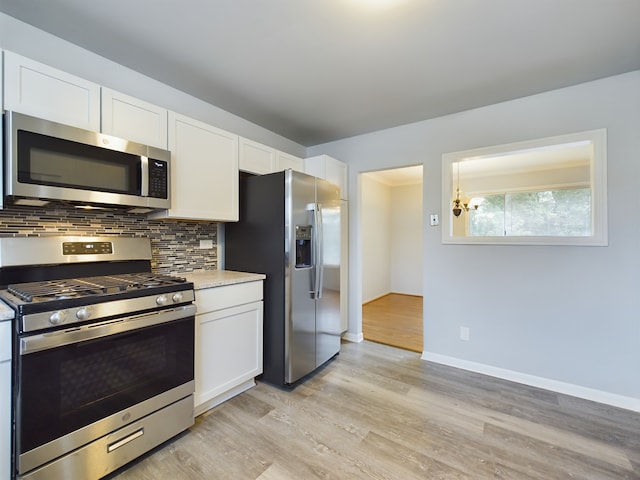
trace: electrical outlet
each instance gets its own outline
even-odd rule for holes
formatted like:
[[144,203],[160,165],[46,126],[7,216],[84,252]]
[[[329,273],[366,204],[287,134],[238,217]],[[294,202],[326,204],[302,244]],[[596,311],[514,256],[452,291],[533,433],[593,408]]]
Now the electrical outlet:
[[213,247],[213,241],[211,240],[200,240],[199,248],[202,249],[212,249]]
[[460,327],[459,336],[460,334],[460,340],[465,341],[469,341],[470,339],[470,331],[469,327],[461,326]]

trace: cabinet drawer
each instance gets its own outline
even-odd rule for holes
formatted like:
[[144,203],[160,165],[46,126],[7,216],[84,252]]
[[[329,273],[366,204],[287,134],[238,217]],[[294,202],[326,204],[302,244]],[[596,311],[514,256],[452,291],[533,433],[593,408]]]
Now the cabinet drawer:
[[218,310],[261,300],[263,299],[263,281],[256,281],[198,290],[196,292],[196,303],[198,310],[197,314],[202,314]]

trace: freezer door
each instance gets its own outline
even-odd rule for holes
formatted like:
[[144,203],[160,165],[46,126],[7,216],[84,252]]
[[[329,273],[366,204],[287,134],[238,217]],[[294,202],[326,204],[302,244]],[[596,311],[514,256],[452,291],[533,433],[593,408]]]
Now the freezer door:
[[289,384],[293,383],[314,370],[316,366],[316,345],[315,334],[316,330],[315,307],[315,234],[314,215],[315,193],[315,181],[313,177],[288,170],[285,175],[285,198],[286,240],[288,244],[286,275],[285,318],[285,362],[284,383]]
[[319,237],[317,274],[318,288],[316,303],[316,366],[320,366],[339,352],[341,328],[340,321],[340,280],[341,258],[341,207],[338,187],[326,181],[316,179],[316,202],[318,214],[317,232]]

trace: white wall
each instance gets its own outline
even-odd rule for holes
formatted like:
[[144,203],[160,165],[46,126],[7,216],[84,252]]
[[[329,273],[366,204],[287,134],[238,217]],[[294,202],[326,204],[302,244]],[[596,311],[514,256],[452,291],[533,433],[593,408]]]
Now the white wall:
[[391,227],[391,263],[390,267],[391,275],[391,291],[397,293],[422,296],[423,292],[423,282],[422,261],[423,255],[422,240],[423,242],[422,184],[395,186],[391,188],[391,217],[390,221]]
[[361,181],[362,191],[361,229],[363,241],[362,246],[362,256],[363,260],[362,273],[363,280],[362,285],[362,302],[365,303],[390,293],[391,289],[391,274],[390,270],[391,260],[391,188],[363,174]]
[[132,96],[186,115],[239,135],[246,137],[299,157],[305,158],[305,147],[221,109],[107,59],[20,21],[0,12],[0,48],[11,51],[61,70]]
[[[640,71],[554,91],[308,148],[308,155],[325,153],[348,163],[351,218],[350,250],[357,253],[364,232],[356,230],[362,207],[358,203],[358,173],[424,163],[424,223],[430,213],[448,214],[450,205],[441,205],[441,169],[443,153],[600,128],[608,129],[608,201],[609,247],[442,245],[440,228],[424,228],[424,306],[425,357],[543,385],[562,391],[640,411],[640,333],[638,283],[640,268],[640,222],[635,220],[640,210]],[[350,339],[361,333],[361,315],[358,294],[361,289],[362,257],[351,255]],[[470,341],[461,341],[458,332],[461,324],[470,328]]]

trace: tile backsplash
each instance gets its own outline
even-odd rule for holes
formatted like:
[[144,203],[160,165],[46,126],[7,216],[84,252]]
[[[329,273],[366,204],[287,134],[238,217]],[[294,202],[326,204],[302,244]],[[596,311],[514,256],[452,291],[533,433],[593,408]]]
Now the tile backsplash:
[[[217,269],[217,224],[213,222],[162,220],[152,220],[143,215],[130,214],[117,210],[99,210],[85,211],[63,205],[50,205],[44,208],[13,206],[0,210],[0,237],[67,235],[100,236],[114,236],[149,237],[151,241],[152,253],[151,267],[154,272],[164,274]],[[213,249],[199,249],[200,240],[213,240]]]

